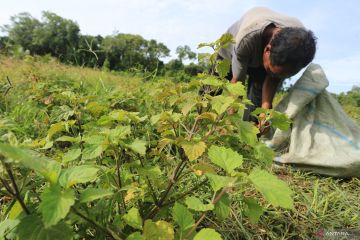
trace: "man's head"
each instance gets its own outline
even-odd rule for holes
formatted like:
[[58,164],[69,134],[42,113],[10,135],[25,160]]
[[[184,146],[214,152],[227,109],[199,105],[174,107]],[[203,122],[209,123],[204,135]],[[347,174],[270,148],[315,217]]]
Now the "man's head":
[[274,33],[273,37],[269,44],[265,47],[264,52],[263,58],[264,62],[264,66],[267,72],[271,74],[280,78],[286,78],[294,75],[313,60],[315,54],[316,48],[316,38],[312,31],[299,28],[292,28],[288,27],[286,28],[278,29]]

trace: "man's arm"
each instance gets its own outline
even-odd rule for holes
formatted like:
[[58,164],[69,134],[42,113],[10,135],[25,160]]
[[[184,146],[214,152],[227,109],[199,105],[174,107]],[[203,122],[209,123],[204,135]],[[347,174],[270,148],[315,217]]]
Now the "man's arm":
[[262,103],[261,107],[265,109],[271,109],[273,100],[274,97],[279,84],[281,81],[281,79],[277,78],[273,78],[267,75],[265,78],[263,85],[262,94]]

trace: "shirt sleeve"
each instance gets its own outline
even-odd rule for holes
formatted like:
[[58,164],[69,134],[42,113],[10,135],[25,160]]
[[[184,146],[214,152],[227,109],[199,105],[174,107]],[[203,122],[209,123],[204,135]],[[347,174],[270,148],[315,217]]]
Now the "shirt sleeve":
[[247,72],[249,58],[243,49],[244,48],[234,46],[232,54],[232,69],[233,77],[236,77],[237,80],[243,82],[245,81]]

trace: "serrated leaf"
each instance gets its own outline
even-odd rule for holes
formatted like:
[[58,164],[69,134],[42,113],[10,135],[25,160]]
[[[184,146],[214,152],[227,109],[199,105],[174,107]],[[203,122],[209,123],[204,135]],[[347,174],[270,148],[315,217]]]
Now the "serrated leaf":
[[21,219],[19,224],[16,228],[16,232],[19,240],[41,240],[45,239],[58,240],[73,240],[74,234],[70,226],[63,222],[57,224],[46,228],[45,227],[42,221],[38,216],[34,215],[28,215]]
[[45,228],[55,225],[68,214],[71,206],[75,203],[75,199],[74,192],[72,189],[61,190],[60,186],[52,186],[44,190],[44,191],[41,195],[41,202],[39,206],[39,211],[41,212],[43,221]]
[[234,101],[235,101],[233,97],[220,95],[218,96],[216,96],[211,99],[212,108],[217,114],[221,114],[225,112],[231,105]]
[[243,121],[239,121],[237,124],[239,130],[238,133],[239,134],[238,137],[241,142],[242,140],[242,142],[250,145],[253,146],[258,142],[257,134],[259,133],[259,129],[255,126],[252,123]]
[[79,148],[75,149],[72,149],[65,153],[62,159],[62,162],[65,163],[76,160],[81,154],[81,149]]
[[203,113],[198,116],[197,115],[197,119],[207,119],[213,122],[215,122],[217,118],[218,115],[214,113],[210,112],[205,112]]
[[231,187],[234,183],[236,180],[236,178],[224,176],[220,176],[215,174],[207,173],[206,175],[209,180],[210,184],[210,185],[214,191],[215,192],[216,192],[222,188],[225,187]]
[[286,114],[274,111],[272,111],[271,118],[271,126],[275,128],[278,128],[282,130],[288,130],[291,124],[291,120],[286,116]]
[[231,94],[235,96],[245,96],[246,94],[245,86],[240,82],[235,82],[237,83],[228,83],[226,84],[226,88],[229,92]]
[[231,202],[229,198],[229,195],[225,193],[215,205],[214,212],[219,220],[224,220],[229,216],[230,212],[230,206]]
[[136,208],[131,208],[128,212],[128,213],[123,216],[124,221],[130,226],[136,229],[142,230],[142,228],[143,222],[138,209]]
[[111,129],[109,133],[109,137],[111,142],[115,144],[117,144],[119,139],[125,139],[130,133],[131,135],[131,130],[130,126],[118,126],[114,129]]
[[24,150],[20,148],[5,144],[0,143],[0,154],[4,155],[6,158],[18,161],[24,166],[37,172],[43,176],[52,183],[56,183],[58,179],[61,169],[61,165],[57,162],[44,157],[32,152]]
[[197,103],[191,102],[193,103],[188,103],[184,105],[181,109],[182,114],[185,116],[187,115],[196,104]]
[[185,142],[182,144],[181,145],[184,150],[186,155],[190,161],[195,160],[201,156],[205,151],[206,149],[206,144],[203,142],[201,141],[196,143],[190,142]]
[[146,220],[144,226],[143,236],[144,236],[146,240],[173,240],[174,238],[174,232],[173,228],[171,224],[165,221],[159,220],[161,221],[154,222],[151,220]]
[[255,153],[255,157],[260,160],[269,165],[271,164],[275,156],[275,152],[264,144],[260,143],[259,143],[254,147]]
[[230,70],[231,62],[230,60],[226,59],[220,59],[222,60],[217,60],[216,69],[217,72],[221,78],[226,78],[226,77],[228,74]]
[[263,210],[263,209],[258,203],[255,199],[251,198],[246,198],[245,197],[244,202],[247,206],[247,208],[244,212],[245,216],[247,216],[252,224],[256,224],[259,220],[264,211]]
[[284,208],[293,209],[293,201],[292,197],[291,197],[293,193],[286,183],[276,177],[276,176],[272,175],[266,171],[259,169],[255,169],[251,171],[249,177],[248,175],[249,180],[253,183],[255,187],[265,198],[268,201],[274,206],[279,206]]
[[223,147],[219,147],[214,145],[212,145],[208,151],[208,155],[211,161],[212,162],[218,166],[224,169],[227,173],[232,174],[233,174],[235,168],[239,167],[242,165],[243,159],[241,155],[231,149]]
[[206,78],[200,81],[203,85],[207,85],[215,87],[220,87],[224,84],[223,81],[220,80],[213,76],[210,76]]
[[165,145],[171,144],[175,141],[173,139],[163,138],[158,142],[158,144],[159,152],[163,152],[161,151],[167,146]]
[[220,234],[218,233],[213,229],[207,228],[202,228],[195,236],[193,240],[222,240],[222,238]]
[[205,211],[212,210],[214,209],[214,205],[212,204],[213,203],[205,204],[199,199],[195,197],[191,196],[186,198],[185,202],[188,208],[192,209],[196,211]]
[[102,144],[98,145],[94,144],[92,145],[87,145],[84,149],[82,153],[82,159],[85,160],[93,159],[98,157],[107,149],[108,145],[106,144]]
[[106,189],[94,188],[88,188],[86,189],[80,193],[80,202],[83,203],[89,202],[106,197],[115,194],[111,191]]
[[97,178],[97,173],[100,169],[97,167],[92,166],[88,165],[79,165],[81,166],[77,166],[62,170],[59,180],[60,185],[66,188],[68,188],[76,184],[90,182],[95,181]]
[[127,145],[130,149],[137,153],[142,154],[140,155],[145,155],[146,151],[146,142],[142,140],[138,139],[135,139],[131,144]]
[[172,213],[173,218],[175,222],[179,225],[181,233],[193,226],[195,223],[192,213],[184,206],[176,202],[174,205]]

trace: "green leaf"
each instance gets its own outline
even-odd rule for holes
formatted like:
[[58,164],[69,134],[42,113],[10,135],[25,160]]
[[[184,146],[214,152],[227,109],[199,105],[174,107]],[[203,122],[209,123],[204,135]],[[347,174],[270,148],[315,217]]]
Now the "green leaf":
[[179,225],[181,233],[193,226],[195,223],[192,213],[184,206],[176,202],[174,205],[172,213],[173,218],[175,222]]
[[271,126],[275,128],[278,128],[282,130],[288,130],[291,124],[291,120],[286,116],[286,114],[275,111],[272,111],[271,116]]
[[140,176],[149,177],[154,180],[155,179],[162,175],[160,174],[162,173],[160,168],[157,164],[156,166],[144,166],[144,168],[140,168],[139,167],[138,172]]
[[184,104],[181,108],[181,111],[184,116],[186,116],[196,104],[196,102],[192,102]]
[[202,228],[195,236],[193,240],[222,240],[222,238],[220,234],[218,233],[213,229],[207,228]]
[[228,96],[226,97],[222,95],[218,95],[220,96],[216,96],[211,99],[212,109],[215,110],[217,114],[221,114],[225,112],[235,100],[234,99],[233,97]]
[[230,212],[230,206],[231,202],[229,198],[229,195],[225,193],[215,205],[214,212],[219,220],[224,220],[229,216]]
[[146,220],[144,226],[143,236],[144,236],[146,240],[173,240],[174,238],[174,232],[173,228],[171,224],[165,221],[159,220],[161,221],[154,222],[151,220]]
[[69,121],[64,121],[56,123],[51,125],[50,129],[48,131],[47,138],[50,139],[55,134],[62,131],[70,129],[69,128],[69,126],[74,125],[76,122],[76,120],[67,120]]
[[21,149],[21,148],[16,147],[6,144],[0,143],[0,153],[6,157],[6,158],[18,161],[24,166],[37,172],[43,176],[52,183],[56,183],[58,179],[61,170],[61,166],[58,162],[54,161],[35,153]]
[[212,112],[205,112],[203,113],[196,118],[199,119],[207,119],[211,121],[211,122],[215,122],[217,118],[218,115]]
[[85,147],[83,152],[82,155],[82,159],[85,160],[93,159],[99,157],[102,153],[102,152],[106,150],[108,146],[106,144],[102,144],[98,145],[92,144],[94,145],[89,145]]
[[41,196],[41,202],[39,206],[39,211],[42,213],[42,217],[45,228],[55,225],[68,214],[70,208],[75,202],[74,191],[71,189],[61,190],[60,186],[55,185],[45,189]]
[[185,142],[182,144],[181,145],[184,150],[186,155],[190,161],[198,159],[205,151],[206,149],[206,144],[203,142],[201,141],[197,143],[191,142]]
[[79,143],[81,141],[81,137],[79,136],[75,138],[75,137],[66,136],[62,136],[58,138],[54,141],[65,142]]
[[268,165],[272,165],[271,164],[274,158],[275,154],[275,152],[264,144],[263,143],[259,143],[255,146],[254,151],[255,149],[255,157],[260,160],[264,162]]
[[226,88],[229,92],[231,94],[235,96],[245,96],[246,94],[245,86],[240,82],[235,82],[237,83],[228,83],[226,84]]
[[130,126],[118,126],[114,129],[111,129],[109,134],[110,140],[112,143],[117,144],[119,139],[125,139],[130,133],[131,135],[131,130]]
[[234,43],[234,36],[232,34],[228,33],[225,33],[217,40],[216,41],[217,46],[218,44],[217,49],[224,48],[226,48],[230,45],[228,44]]
[[199,199],[191,196],[186,198],[185,202],[188,207],[188,208],[192,209],[196,211],[205,211],[212,210],[214,209],[214,205],[211,203],[207,204],[201,203],[203,202]]
[[13,231],[19,223],[21,221],[18,219],[13,219],[15,220],[10,219],[6,219],[0,222],[0,239],[4,240],[7,239],[12,239],[10,238],[6,238],[8,234],[12,234]]
[[223,147],[219,147],[214,145],[212,145],[208,151],[208,155],[211,161],[218,166],[224,169],[227,173],[232,174],[234,173],[234,169],[241,166],[243,161],[243,159],[241,155],[231,149]]
[[231,62],[231,61],[227,59],[223,59],[221,60],[217,60],[216,63],[216,70],[221,78],[226,78],[226,77],[228,74],[230,70]]
[[135,232],[131,234],[125,239],[128,240],[146,240],[141,234],[140,232]]
[[136,229],[142,230],[142,228],[143,222],[138,209],[136,208],[131,208],[128,212],[128,213],[123,216],[124,221],[130,226]]
[[42,239],[50,240],[48,239],[55,240],[73,240],[74,234],[72,228],[65,223],[61,222],[53,226],[46,228],[41,220],[38,216],[34,215],[28,215],[21,219],[20,224],[16,228],[17,235],[19,240],[44,240]]
[[66,153],[64,155],[62,159],[62,162],[65,163],[76,160],[81,154],[81,149],[79,148],[75,149],[72,149],[70,150]]
[[213,76],[210,76],[206,78],[202,80],[201,79],[201,83],[204,85],[209,85],[215,87],[221,87],[223,85],[223,81],[220,80]]
[[52,124],[49,129],[48,131],[47,138],[50,139],[51,139],[51,137],[55,134],[64,130],[65,128],[64,124],[63,122],[59,122],[59,123]]
[[15,204],[12,206],[8,216],[8,219],[12,219],[13,220],[17,218],[23,210],[20,203],[16,200]]
[[137,153],[139,153],[141,155],[145,155],[146,151],[146,142],[142,140],[138,139],[135,139],[131,144],[127,145],[130,149]]
[[256,224],[259,220],[264,211],[263,210],[263,209],[258,203],[255,199],[251,198],[245,198],[244,201],[247,206],[247,208],[244,212],[245,216],[249,217],[249,219],[252,224]]
[[97,167],[92,166],[88,165],[80,165],[82,166],[77,166],[62,170],[59,180],[61,186],[68,188],[76,184],[81,183],[91,182],[96,180],[97,178],[97,173],[100,169]]
[[250,181],[254,184],[255,188],[261,193],[262,193],[266,200],[270,202],[274,207],[279,206],[284,208],[293,209],[293,200],[291,196],[293,194],[291,189],[287,185],[287,184],[268,172],[260,169],[253,169],[248,177]]
[[81,192],[80,197],[80,202],[83,203],[89,202],[106,197],[115,194],[111,191],[106,189],[92,188],[88,188]]
[[225,187],[231,187],[236,180],[236,178],[229,177],[225,176],[220,176],[215,174],[207,173],[206,175],[209,180],[210,184],[214,191],[215,192],[216,192],[222,188]]
[[203,175],[207,173],[211,173],[216,174],[216,170],[214,166],[209,163],[205,162],[199,162],[192,166],[193,171],[194,169],[195,174],[199,176]]
[[236,124],[239,130],[239,134],[238,137],[241,142],[254,146],[258,141],[257,134],[259,133],[259,129],[252,123],[244,121],[238,121]]

